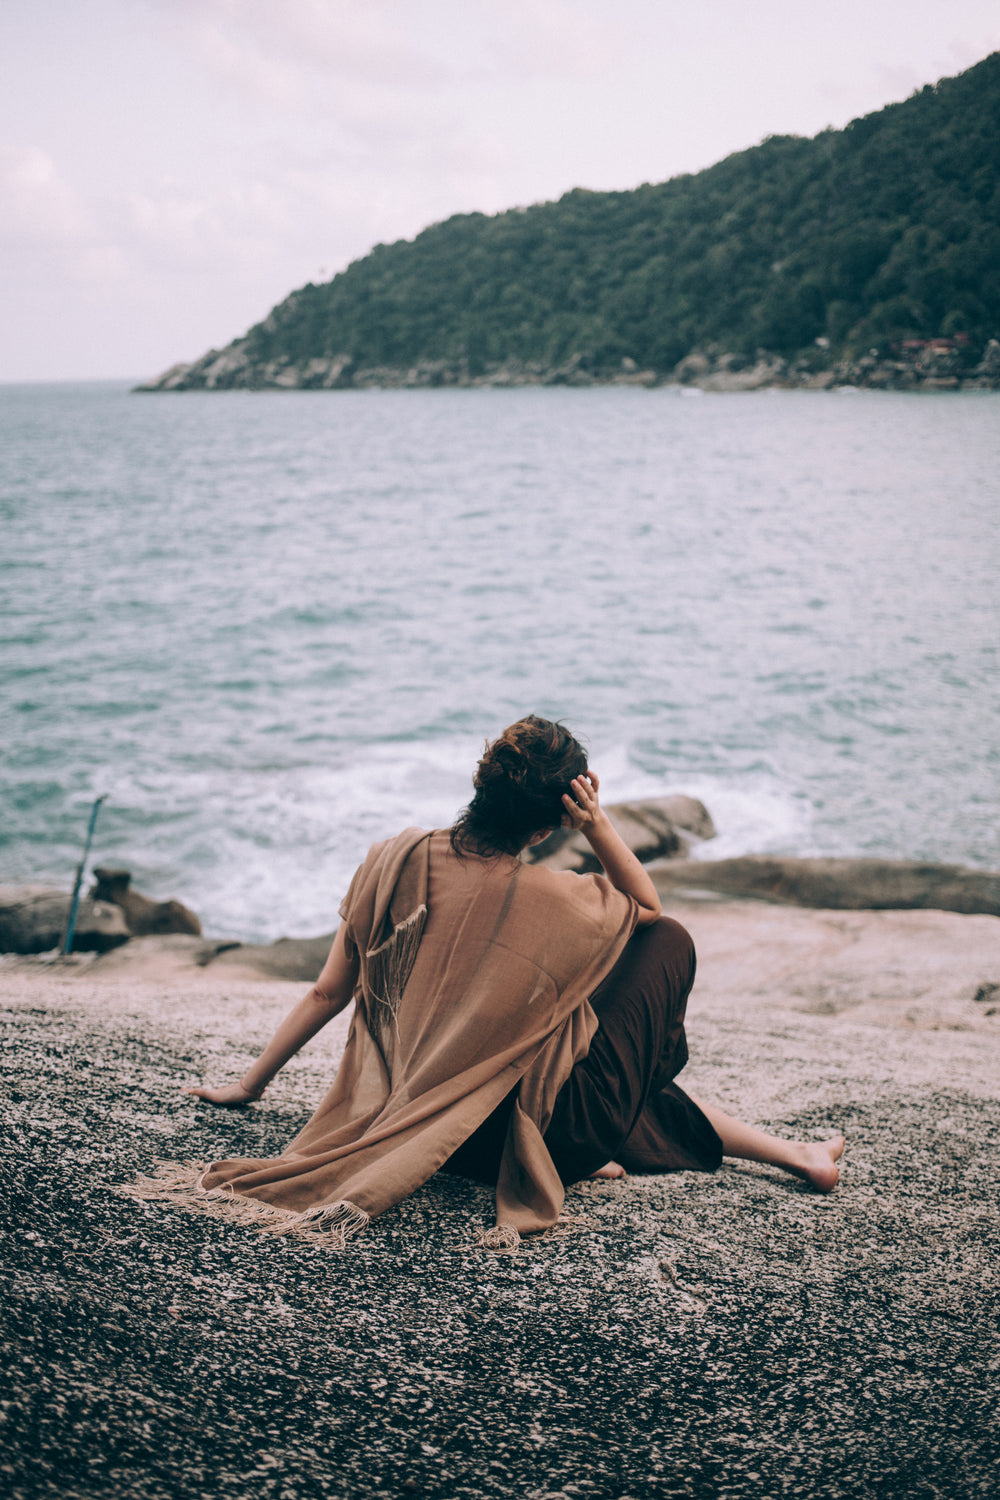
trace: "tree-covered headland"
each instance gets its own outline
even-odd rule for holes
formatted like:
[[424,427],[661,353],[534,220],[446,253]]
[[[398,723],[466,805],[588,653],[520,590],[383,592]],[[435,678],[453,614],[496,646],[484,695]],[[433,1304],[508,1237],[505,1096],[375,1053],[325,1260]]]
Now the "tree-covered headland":
[[574,189],[557,201],[490,215],[457,214],[412,239],[378,246],[327,283],[298,288],[229,348],[168,372],[145,389],[280,388],[493,383],[692,380],[729,389],[771,383],[824,385],[839,379],[894,386],[1000,384],[1000,316],[1000,52],[964,73],[814,139],[774,136],[695,175],[615,193]]

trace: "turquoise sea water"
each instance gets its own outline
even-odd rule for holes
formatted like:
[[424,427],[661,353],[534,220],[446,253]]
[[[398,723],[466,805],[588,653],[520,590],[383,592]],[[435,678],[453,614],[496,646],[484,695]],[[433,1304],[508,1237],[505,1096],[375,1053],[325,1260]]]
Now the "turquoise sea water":
[[529,709],[564,717],[589,743],[608,800],[682,789],[704,797],[721,831],[705,858],[749,850],[920,857],[1000,868],[1000,610],[1000,396],[769,392],[726,396],[632,389],[131,395],[120,385],[0,387],[0,588],[2,595],[0,879],[72,879],[92,797],[106,791],[93,860],[128,865],[140,889],[189,902],[212,932],[258,937],[329,930],[346,880],[368,843],[408,823],[446,824],[465,801],[481,740]]

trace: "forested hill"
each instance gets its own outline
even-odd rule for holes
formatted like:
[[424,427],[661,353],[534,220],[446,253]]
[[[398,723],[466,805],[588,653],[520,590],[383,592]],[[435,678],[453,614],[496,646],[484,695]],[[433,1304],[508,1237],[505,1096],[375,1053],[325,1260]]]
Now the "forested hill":
[[244,337],[188,366],[178,366],[144,389],[497,383],[694,378],[737,386],[779,380],[794,384],[856,378],[883,384],[995,384],[999,378],[1000,296],[1000,52],[964,73],[816,138],[772,137],[699,173],[621,193],[574,189],[557,201],[501,213],[456,215],[409,240],[378,246],[328,283],[297,289]]

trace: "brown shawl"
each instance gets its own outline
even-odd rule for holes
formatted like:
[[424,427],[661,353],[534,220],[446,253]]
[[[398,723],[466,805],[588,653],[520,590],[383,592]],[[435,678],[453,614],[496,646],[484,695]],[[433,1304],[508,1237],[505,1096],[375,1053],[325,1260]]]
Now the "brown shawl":
[[603,878],[522,865],[510,856],[487,860],[453,853],[447,833],[411,829],[372,849],[356,873],[341,909],[350,953],[359,963],[356,1003],[343,1060],[330,1091],[308,1123],[276,1160],[227,1160],[210,1165],[192,1196],[190,1176],[150,1195],[201,1205],[280,1232],[328,1229],[339,1240],[404,1198],[426,1181],[519,1083],[496,1192],[498,1229],[486,1242],[498,1246],[558,1221],[564,1190],[542,1138],[557,1094],[576,1062],[585,1056],[598,1023],[587,999],[616,960],[634,928],[638,905]]

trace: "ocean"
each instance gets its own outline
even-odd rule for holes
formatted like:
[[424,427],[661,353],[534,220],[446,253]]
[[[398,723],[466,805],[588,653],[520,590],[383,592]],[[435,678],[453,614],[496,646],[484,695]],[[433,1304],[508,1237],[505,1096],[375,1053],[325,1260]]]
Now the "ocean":
[[369,843],[408,824],[447,825],[468,798],[482,741],[528,710],[563,719],[588,743],[606,802],[683,791],[703,798],[720,831],[698,857],[764,852],[916,858],[1000,869],[1000,395],[761,391],[735,395],[623,388],[132,395],[123,383],[0,387],[0,797],[0,880],[71,884],[93,797],[106,793],[90,863],[128,867],[139,890],[193,906],[209,933],[261,940],[331,930],[347,880]]

